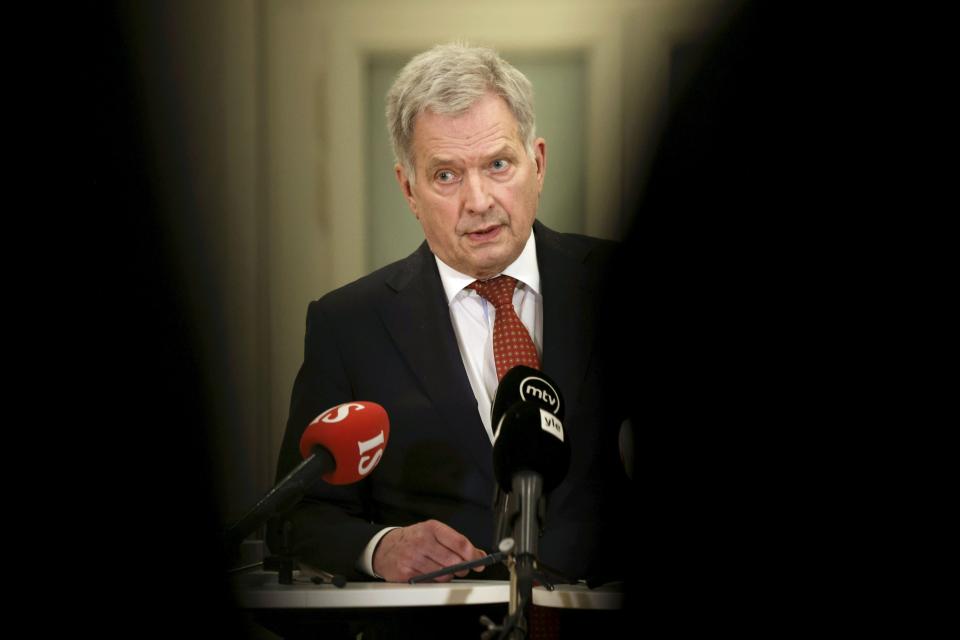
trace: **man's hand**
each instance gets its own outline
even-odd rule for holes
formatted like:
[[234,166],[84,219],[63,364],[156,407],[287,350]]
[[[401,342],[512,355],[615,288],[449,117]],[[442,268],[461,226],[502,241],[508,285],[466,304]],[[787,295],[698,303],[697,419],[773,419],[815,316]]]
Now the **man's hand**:
[[[406,582],[412,577],[440,569],[447,566],[484,557],[486,554],[473,546],[467,538],[455,530],[437,520],[430,520],[406,527],[392,530],[382,537],[374,551],[372,565],[375,573],[390,582]],[[438,582],[452,581],[453,573],[434,579]],[[468,570],[463,570],[454,574],[459,577],[467,576]],[[481,572],[485,567],[481,566],[472,570]]]

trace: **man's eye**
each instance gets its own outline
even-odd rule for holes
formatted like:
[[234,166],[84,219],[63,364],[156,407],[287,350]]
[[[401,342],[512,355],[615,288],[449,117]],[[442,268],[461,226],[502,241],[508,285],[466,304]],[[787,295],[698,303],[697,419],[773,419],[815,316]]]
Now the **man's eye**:
[[495,171],[502,171],[506,170],[509,166],[509,162],[504,159],[496,159],[491,164],[491,168]]
[[447,183],[451,182],[455,179],[455,175],[452,171],[446,170],[442,170],[436,173],[436,180],[442,183]]

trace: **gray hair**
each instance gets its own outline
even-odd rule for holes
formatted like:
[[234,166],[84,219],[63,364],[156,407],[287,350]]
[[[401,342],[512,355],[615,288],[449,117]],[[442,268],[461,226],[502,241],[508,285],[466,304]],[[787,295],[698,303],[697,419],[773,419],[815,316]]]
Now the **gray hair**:
[[535,122],[532,85],[526,77],[491,49],[458,43],[451,43],[437,46],[412,58],[401,71],[387,94],[386,118],[396,161],[402,164],[412,184],[415,177],[411,145],[416,116],[427,109],[439,115],[455,116],[464,113],[478,100],[490,91],[504,99],[517,121],[519,137],[523,142],[530,157],[534,157]]

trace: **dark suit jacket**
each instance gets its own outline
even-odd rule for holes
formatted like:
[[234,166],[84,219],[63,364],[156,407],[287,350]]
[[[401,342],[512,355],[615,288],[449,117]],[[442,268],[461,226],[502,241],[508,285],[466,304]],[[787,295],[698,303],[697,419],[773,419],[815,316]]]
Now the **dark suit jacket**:
[[[353,564],[373,535],[386,525],[408,525],[434,517],[464,534],[480,549],[494,550],[492,447],[485,430],[460,355],[434,256],[425,241],[414,254],[330,293],[308,307],[304,361],[293,387],[290,415],[278,464],[278,480],[301,460],[298,445],[303,429],[328,407],[354,399],[381,403],[390,418],[390,439],[378,467],[360,484],[337,487],[319,482],[290,515],[294,554],[311,565],[357,577]],[[540,558],[543,563],[576,578],[610,574],[610,559],[604,552],[616,547],[618,495],[627,487],[616,444],[620,418],[604,394],[601,362],[595,346],[597,296],[614,244],[578,235],[559,234],[536,222],[534,226],[543,299],[543,371],[555,380],[566,403],[565,429],[573,450],[567,479],[549,496],[545,531],[540,542]],[[267,543],[275,550],[277,531],[270,531]]]

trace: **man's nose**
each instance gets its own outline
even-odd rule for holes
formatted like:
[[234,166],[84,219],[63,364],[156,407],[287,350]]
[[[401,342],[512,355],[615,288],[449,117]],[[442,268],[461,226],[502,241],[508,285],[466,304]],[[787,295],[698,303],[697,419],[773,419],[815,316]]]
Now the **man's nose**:
[[487,182],[483,176],[475,173],[469,173],[464,177],[463,186],[464,207],[467,213],[483,213],[489,210],[493,207],[493,199],[489,189]]

